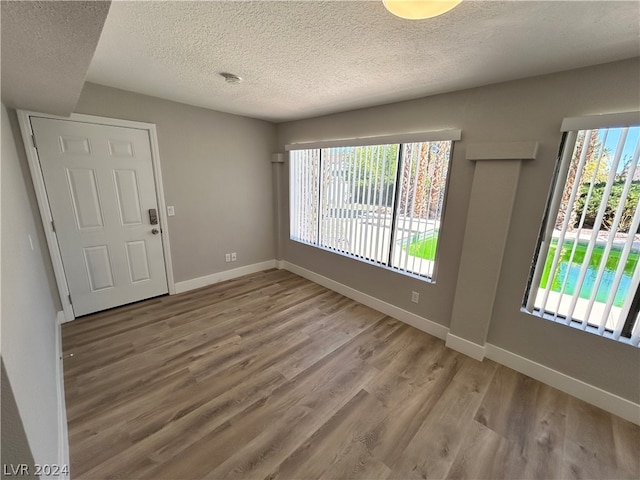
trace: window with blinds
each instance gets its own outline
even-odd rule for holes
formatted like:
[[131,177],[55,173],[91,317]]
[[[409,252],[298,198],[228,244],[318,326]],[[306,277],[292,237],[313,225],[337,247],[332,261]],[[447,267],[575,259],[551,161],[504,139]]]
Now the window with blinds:
[[290,239],[400,271],[434,280],[439,230],[444,207],[447,178],[452,148],[452,140],[438,141],[345,146],[291,150],[290,158]]
[[610,128],[593,128],[572,130],[565,133],[564,144],[556,174],[556,183],[551,195],[523,307],[531,313],[559,322],[637,345],[640,339],[640,329],[638,320],[640,272],[638,261],[640,253],[640,210],[638,206],[640,195],[640,126],[623,126]]

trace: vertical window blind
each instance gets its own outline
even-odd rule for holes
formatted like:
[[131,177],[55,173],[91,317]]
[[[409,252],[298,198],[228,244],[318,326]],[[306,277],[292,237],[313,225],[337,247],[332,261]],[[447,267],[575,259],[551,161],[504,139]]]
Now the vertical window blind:
[[639,253],[640,247],[640,210],[638,206],[640,194],[640,127],[614,127],[568,131],[558,171],[556,185],[550,200],[528,291],[525,298],[525,308],[531,312],[558,322],[576,325],[602,335],[610,335],[615,339],[625,338],[635,345],[639,344],[640,330],[638,323],[638,287],[640,283]]
[[443,214],[449,165],[452,149],[452,140],[424,142],[375,144],[291,150],[290,155],[290,239],[391,268],[398,271],[434,279],[440,222]]
[[354,148],[347,147],[320,149],[322,160],[320,245],[329,249],[379,263],[385,263],[388,257],[389,247],[389,228],[395,193],[395,179],[397,172],[398,145],[376,145]]
[[399,199],[393,237],[398,240],[394,245],[391,266],[396,269],[430,277],[434,277],[436,250],[445,196],[445,191],[451,147],[451,142],[430,142],[405,144],[399,187]]
[[290,237],[295,240],[313,245],[318,243],[319,218],[319,194],[320,190],[319,177],[320,152],[316,150],[302,150],[296,152],[296,159],[290,163],[290,216],[292,220],[290,224]]

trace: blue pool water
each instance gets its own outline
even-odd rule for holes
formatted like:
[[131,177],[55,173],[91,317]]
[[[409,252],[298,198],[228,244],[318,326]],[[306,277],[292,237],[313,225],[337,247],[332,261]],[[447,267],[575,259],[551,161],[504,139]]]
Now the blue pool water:
[[[584,281],[580,290],[579,297],[589,299],[595,286],[598,269],[602,261],[606,262],[604,273],[597,292],[596,301],[605,303],[613,284],[616,270],[620,261],[621,248],[612,248],[607,258],[603,260],[604,246],[597,245],[594,250],[589,260],[589,264]],[[562,246],[557,270],[552,282],[551,291],[560,292],[566,277],[567,279],[564,293],[570,295],[574,294],[587,247],[587,243],[579,243],[570,264],[569,261],[574,241],[565,241]],[[636,250],[631,252],[625,264],[624,272],[614,299],[614,306],[621,307],[629,294],[633,273],[636,267],[640,253]],[[546,288],[554,255],[557,247],[557,241],[554,241],[549,249],[541,282],[541,288]]]

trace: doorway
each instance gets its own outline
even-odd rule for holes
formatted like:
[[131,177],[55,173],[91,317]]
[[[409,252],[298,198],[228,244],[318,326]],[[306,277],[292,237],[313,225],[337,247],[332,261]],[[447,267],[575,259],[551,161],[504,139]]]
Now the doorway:
[[21,127],[58,285],[67,320],[83,315],[168,293],[175,293],[169,252],[167,222],[154,125],[82,115],[73,115],[68,118],[38,114],[33,112],[19,112]]

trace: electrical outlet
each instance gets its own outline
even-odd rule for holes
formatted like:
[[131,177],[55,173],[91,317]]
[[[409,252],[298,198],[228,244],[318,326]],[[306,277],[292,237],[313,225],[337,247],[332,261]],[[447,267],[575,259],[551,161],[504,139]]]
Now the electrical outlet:
[[414,291],[412,291],[411,300],[414,303],[418,303],[419,301],[419,293]]
[[234,253],[231,253],[231,261],[234,262],[237,260],[237,256],[236,252],[232,252]]
[[231,254],[227,253],[225,255],[225,262],[227,262],[227,263],[231,261]]
[[174,206],[167,206],[167,215],[170,216],[174,216],[175,214],[175,210]]

